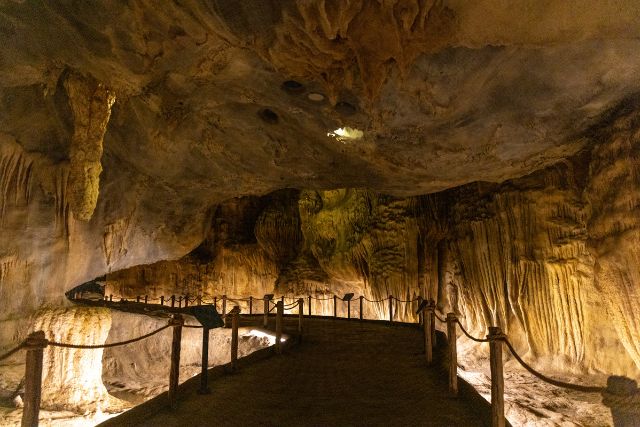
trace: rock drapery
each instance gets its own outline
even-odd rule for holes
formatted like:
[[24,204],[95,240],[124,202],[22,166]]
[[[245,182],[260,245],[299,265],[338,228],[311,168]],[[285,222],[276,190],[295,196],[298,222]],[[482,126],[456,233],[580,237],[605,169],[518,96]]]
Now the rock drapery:
[[[89,6],[83,3],[4,2],[0,4],[0,318],[0,348],[17,342],[33,324],[27,324],[38,309],[65,306],[64,292],[106,272],[111,292],[121,294],[257,295],[275,290],[293,295],[358,292],[373,298],[431,296],[443,311],[457,311],[470,330],[481,335],[489,324],[501,325],[523,353],[541,367],[567,372],[619,373],[638,378],[640,366],[638,207],[638,119],[640,12],[637,1],[585,1],[569,7],[565,1],[522,1],[522,8],[507,8],[489,1],[262,1],[162,2],[147,0],[133,4],[105,2]],[[362,132],[362,138],[337,140],[326,135],[346,127]],[[387,306],[372,307],[369,316],[387,317]],[[402,306],[399,319],[412,319],[411,308]],[[330,310],[331,304],[318,304],[315,310]]]

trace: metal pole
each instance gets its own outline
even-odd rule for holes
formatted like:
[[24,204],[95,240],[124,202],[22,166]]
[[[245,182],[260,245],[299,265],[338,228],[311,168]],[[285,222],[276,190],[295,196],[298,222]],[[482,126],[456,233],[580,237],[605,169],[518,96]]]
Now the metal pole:
[[198,391],[199,394],[208,394],[211,392],[208,386],[208,359],[209,337],[209,328],[203,327],[202,345],[201,366],[201,370],[200,387]]
[[489,333],[487,338],[491,339],[490,343],[490,359],[491,381],[491,418],[493,427],[505,427],[504,406],[504,381],[503,372],[502,349],[502,340],[500,339],[503,335],[499,327],[489,327]]
[[333,297],[333,317],[336,318],[337,318],[337,297],[335,294]]
[[365,297],[361,296],[359,297],[360,303],[359,301],[360,306],[360,310],[359,317],[361,321],[363,320],[364,316],[363,304],[364,298]]
[[458,392],[457,377],[457,339],[456,326],[457,316],[453,313],[448,313],[446,318],[447,324],[447,332],[449,352],[449,391],[456,396]]
[[351,317],[350,312],[351,314],[350,307],[351,300],[350,299],[347,301],[348,309],[348,314],[347,318],[350,319]]
[[23,413],[21,423],[21,427],[34,427],[38,426],[39,412],[40,408],[42,385],[43,352],[47,345],[44,331],[37,331],[30,334],[26,340],[26,349],[25,383],[24,404]]
[[171,360],[168,395],[169,405],[172,409],[176,407],[177,399],[177,394],[179,382],[180,353],[181,345],[182,328],[184,321],[181,315],[177,314],[173,314],[171,321],[171,325],[173,326],[173,335],[171,351]]
[[393,322],[393,296],[391,295],[389,295],[389,321],[391,325]]
[[164,303],[164,296],[161,296],[160,299],[160,303],[163,307]]
[[252,315],[253,313],[253,298],[251,295],[249,298],[249,314]]
[[172,308],[175,307],[175,295],[172,295],[171,298],[171,306]]

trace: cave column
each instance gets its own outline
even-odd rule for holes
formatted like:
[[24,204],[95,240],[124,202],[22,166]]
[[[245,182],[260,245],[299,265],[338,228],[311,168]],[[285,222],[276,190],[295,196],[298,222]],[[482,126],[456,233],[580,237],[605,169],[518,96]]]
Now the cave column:
[[447,286],[446,279],[446,271],[449,260],[449,247],[448,243],[444,238],[438,242],[437,251],[437,262],[438,284],[436,299],[437,306],[441,309],[444,307],[444,299],[445,291]]

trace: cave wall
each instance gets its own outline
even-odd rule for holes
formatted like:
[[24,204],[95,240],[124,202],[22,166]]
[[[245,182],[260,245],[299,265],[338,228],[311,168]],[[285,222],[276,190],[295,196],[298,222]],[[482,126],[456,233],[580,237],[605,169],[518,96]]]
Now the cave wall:
[[[130,289],[118,288],[127,298],[146,293],[153,297],[158,285],[165,294],[188,290],[189,294],[246,296],[274,292],[292,297],[311,295],[324,297],[352,292],[377,300],[391,294],[406,300],[420,295],[435,299],[441,312],[456,311],[470,331],[482,336],[490,325],[499,325],[507,332],[518,349],[542,368],[568,372],[605,372],[638,377],[640,336],[637,331],[638,241],[637,209],[638,199],[638,122],[636,116],[623,110],[611,122],[611,126],[592,130],[593,148],[538,172],[500,184],[478,182],[431,195],[404,198],[394,197],[363,189],[285,191],[261,198],[235,199],[221,206],[208,237],[201,247],[182,260],[139,267],[112,275],[109,281],[127,283]],[[373,318],[388,318],[387,302],[367,305],[365,316]],[[395,315],[397,320],[415,320],[412,304],[398,304]],[[316,301],[312,304],[315,313],[332,314],[332,303]],[[238,222],[233,226],[223,226],[231,216]],[[211,257],[193,260],[207,250]]]

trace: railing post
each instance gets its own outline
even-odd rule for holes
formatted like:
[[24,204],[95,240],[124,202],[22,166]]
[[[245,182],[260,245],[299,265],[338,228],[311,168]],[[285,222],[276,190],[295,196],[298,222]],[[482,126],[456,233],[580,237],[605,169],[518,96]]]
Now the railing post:
[[109,296],[109,301],[112,302],[113,300],[113,296],[111,293]]
[[136,296],[136,303],[140,303],[141,298],[138,294],[138,296]]
[[144,300],[144,304],[148,304],[148,295],[145,295]]
[[504,379],[503,375],[502,346],[502,339],[503,335],[499,327],[489,327],[489,333],[487,337],[490,341],[490,360],[491,382],[491,423],[492,427],[505,427],[504,406]]
[[264,300],[263,320],[263,327],[266,328],[267,328],[268,324],[269,304],[269,300],[265,295]]
[[429,305],[433,308],[430,312],[431,318],[431,336],[432,346],[436,348],[437,342],[436,327],[436,319],[435,312],[436,304],[434,300],[430,300],[430,304]]
[[333,297],[333,317],[336,318],[337,318],[337,297],[335,294]]
[[208,386],[208,366],[209,332],[209,328],[203,326],[202,344],[201,367],[200,387],[197,394],[210,394],[210,390]]
[[214,308],[217,310],[217,296],[214,296],[213,303]]
[[230,312],[231,316],[232,324],[231,351],[231,370],[235,372],[237,370],[238,350],[238,333],[239,321],[240,307],[236,305]]
[[181,346],[182,328],[184,321],[181,315],[177,314],[174,314],[171,319],[171,324],[173,328],[173,334],[171,352],[171,360],[168,396],[169,404],[172,409],[176,407],[177,399],[177,394],[179,382],[180,354]]
[[364,296],[360,296],[359,299],[359,311],[360,309],[359,315],[359,319],[362,321],[364,317],[363,308],[363,306]]
[[185,303],[185,307],[188,307],[189,301],[189,296],[187,293],[184,298]]
[[348,308],[347,312],[348,311],[347,315],[348,313],[347,319],[350,319],[351,317],[350,312],[351,314],[350,307],[351,300],[349,299],[347,302]]
[[179,296],[178,301],[178,307],[181,308],[182,306],[183,297],[181,296]]
[[222,297],[222,315],[225,316],[226,314],[226,303],[227,297],[228,296],[224,295]]
[[391,295],[389,295],[389,321],[391,325],[393,322],[393,296]]
[[164,306],[164,296],[161,296],[160,299],[160,305]]
[[424,324],[423,325],[424,330],[425,350],[426,362],[430,365],[433,361],[433,351],[432,328],[434,319],[434,315],[433,317],[435,307],[429,303],[426,307],[426,315],[423,311]]
[[447,331],[449,354],[449,391],[456,396],[458,392],[457,375],[457,336],[456,327],[457,317],[455,313],[448,313],[446,318],[447,324]]
[[197,305],[200,306],[202,305],[202,297],[200,294],[197,298]]
[[299,306],[298,317],[298,332],[301,338],[302,335],[303,329],[304,304],[304,300],[305,299],[301,298],[298,301]]
[[281,299],[277,304],[276,327],[276,339],[275,348],[277,354],[281,354],[282,350],[281,346],[282,328],[284,308],[284,304]]
[[25,383],[24,404],[21,427],[33,427],[38,426],[39,414],[41,398],[42,382],[43,356],[44,348],[48,347],[44,331],[37,331],[30,334],[26,340],[26,350]]
[[308,312],[309,318],[312,314],[312,310],[311,306],[312,302],[312,298],[310,294],[308,297]]
[[175,295],[172,295],[171,298],[171,306],[172,308],[175,307]]
[[252,315],[253,313],[253,298],[251,295],[249,298],[249,314]]
[[[419,326],[423,326],[424,320],[424,310],[418,314],[418,320]],[[417,301],[418,307],[422,304],[423,298],[420,296],[418,296]]]
[[284,301],[285,297],[283,294],[280,298],[280,299],[283,303],[284,305]]

